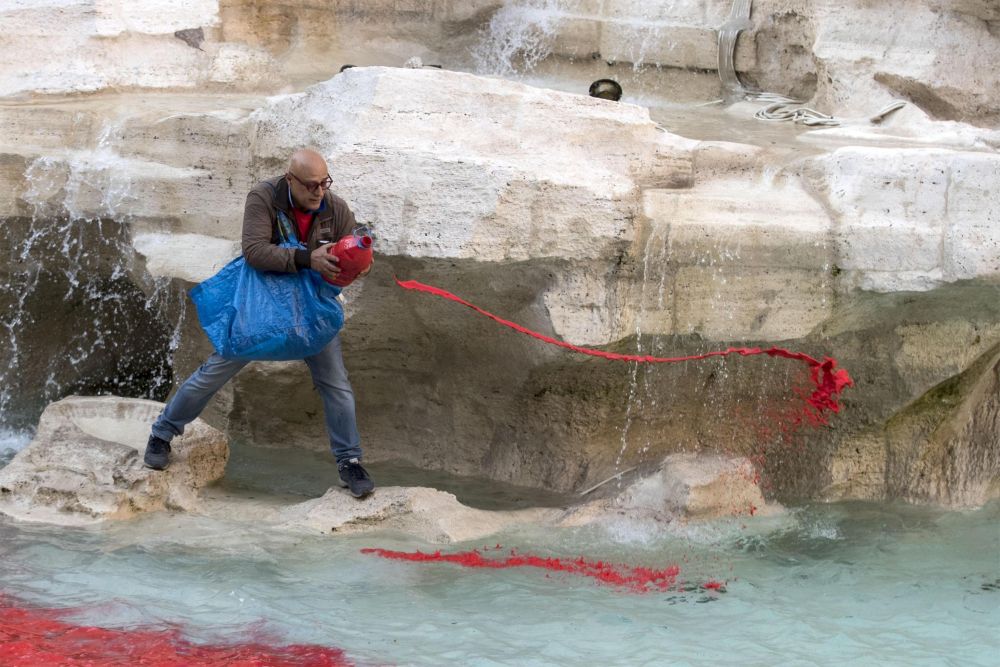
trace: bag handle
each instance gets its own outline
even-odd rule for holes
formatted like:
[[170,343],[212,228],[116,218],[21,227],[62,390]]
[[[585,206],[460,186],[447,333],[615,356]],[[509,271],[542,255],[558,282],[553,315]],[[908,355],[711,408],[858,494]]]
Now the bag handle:
[[290,243],[296,245],[300,245],[294,226],[282,210],[276,208],[278,223],[278,229],[282,243]]

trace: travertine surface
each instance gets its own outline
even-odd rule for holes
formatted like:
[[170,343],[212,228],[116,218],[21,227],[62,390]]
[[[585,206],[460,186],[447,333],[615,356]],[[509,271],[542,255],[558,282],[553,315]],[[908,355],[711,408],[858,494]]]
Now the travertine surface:
[[167,509],[193,510],[198,506],[198,490],[223,476],[228,455],[227,439],[222,433],[199,420],[192,423],[184,435],[173,440],[170,466],[164,471],[153,471],[143,466],[142,459],[151,424],[164,405],[156,402],[114,397],[83,397],[73,396],[49,405],[42,415],[34,440],[0,471],[0,512],[16,519],[71,525],[88,524],[110,519],[125,519],[145,512]]
[[759,485],[759,479],[753,465],[747,459],[689,453],[681,453],[667,456],[656,470],[631,482],[614,496],[589,502],[570,509],[559,520],[560,525],[571,526],[612,523],[616,521],[634,522],[643,520],[661,522],[716,519],[730,517],[749,517],[758,514],[772,514],[781,510],[776,504],[767,505]]
[[[709,104],[721,94],[714,58],[715,30],[727,20],[730,2],[549,2],[542,14],[493,1],[431,3],[286,2],[268,6],[241,0],[157,3],[150,13],[119,1],[16,2],[0,8],[0,47],[12,57],[0,65],[0,207],[5,241],[21,251],[3,261],[1,299],[15,333],[4,358],[22,386],[106,389],[109,368],[144,383],[175,341],[178,382],[209,352],[182,293],[236,253],[245,193],[258,179],[280,174],[292,149],[311,144],[328,158],[337,191],[377,233],[374,274],[347,290],[350,321],[343,335],[368,455],[561,490],[582,489],[626,466],[692,450],[755,454],[770,408],[788,401],[802,380],[793,364],[748,360],[643,369],[578,357],[506,331],[458,306],[398,290],[393,275],[438,285],[518,323],[573,343],[674,357],[740,344],[781,346],[837,357],[858,381],[832,427],[809,434],[806,455],[777,456],[766,465],[777,493],[808,497],[835,487],[843,497],[900,497],[969,504],[995,493],[997,435],[989,401],[943,403],[969,464],[915,465],[952,440],[917,427],[905,456],[888,453],[882,433],[894,417],[933,409],[938,385],[969,372],[1000,339],[994,284],[1000,277],[997,99],[998,11],[988,0],[894,0],[884,3],[759,0],[738,44],[736,64],[746,84],[797,97],[850,121],[838,129],[813,130],[752,120],[757,103]],[[326,448],[317,399],[303,364],[250,365],[205,415],[229,433],[272,445]],[[536,44],[540,58],[526,83],[431,68],[358,67],[336,75],[341,64],[400,65],[412,56],[458,70],[474,68],[490,34]],[[0,406],[31,424],[43,406],[42,393],[0,394]],[[585,98],[586,84],[605,75],[622,80],[625,104]],[[76,343],[91,327],[93,306],[118,328],[100,329],[105,349]],[[876,125],[865,118],[896,97],[909,105]],[[47,37],[48,57],[31,70],[26,44]],[[158,314],[144,307],[145,297],[167,293],[174,305]],[[76,366],[52,368],[62,354]]]
[[512,512],[478,510],[463,505],[451,494],[430,488],[412,487],[379,488],[373,495],[360,502],[338,488],[332,489],[320,498],[288,507],[279,514],[280,527],[284,529],[303,529],[324,534],[347,534],[375,530],[389,530],[402,532],[432,543],[449,543],[480,539],[508,528],[527,523],[541,524],[556,514],[556,510],[527,510]]

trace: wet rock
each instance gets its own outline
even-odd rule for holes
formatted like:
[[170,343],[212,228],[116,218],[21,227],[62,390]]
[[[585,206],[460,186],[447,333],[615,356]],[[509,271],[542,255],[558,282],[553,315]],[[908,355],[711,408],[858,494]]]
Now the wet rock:
[[[0,411],[6,428],[32,429],[46,405],[59,396],[70,394],[92,395],[109,394],[165,398],[172,380],[168,348],[174,322],[168,322],[146,292],[125,275],[131,253],[126,224],[112,219],[93,220],[85,224],[59,216],[34,219],[6,218],[0,226],[0,246],[20,249],[0,257],[0,308],[3,323],[12,333],[10,343],[0,348],[0,378]],[[71,253],[67,247],[78,233],[85,239]]]
[[[995,99],[997,11],[989,0],[810,3],[799,0],[760,0],[737,48],[737,68],[769,90],[813,98],[813,105],[839,115],[864,115],[899,95],[912,103],[883,121],[814,132],[752,120],[751,104],[653,111],[662,128],[640,107],[584,97],[592,80],[627,71],[632,99],[705,102],[718,97],[714,32],[726,19],[730,3],[610,3],[552,7],[552,57],[539,63],[532,80],[575,91],[575,95],[455,72],[365,67],[379,54],[383,64],[401,64],[409,56],[467,70],[470,39],[502,4],[498,0],[428,3],[338,3],[325,7],[239,1],[177,3],[150,14],[111,1],[92,11],[70,1],[0,10],[7,31],[0,42],[13,57],[0,74],[0,91],[129,88],[198,89],[197,95],[94,95],[76,100],[6,105],[0,125],[0,201],[33,235],[53,220],[122,220],[126,247],[115,244],[113,277],[130,277],[138,288],[114,291],[97,282],[67,301],[61,294],[82,272],[55,262],[31,289],[37,258],[11,255],[13,286],[0,305],[14,306],[17,351],[10,376],[36,380],[1,408],[30,424],[46,401],[39,388],[54,379],[57,391],[139,393],[172,340],[181,340],[173,363],[180,380],[209,353],[191,308],[184,317],[113,314],[125,329],[158,333],[136,349],[160,352],[146,359],[125,348],[110,358],[85,347],[66,371],[48,366],[68,336],[88,329],[64,314],[91,295],[149,294],[151,277],[171,278],[177,295],[235,254],[245,193],[257,179],[282,172],[290,149],[313,144],[329,158],[337,192],[380,234],[375,272],[346,292],[356,297],[344,337],[368,460],[400,458],[420,466],[567,491],[584,488],[609,475],[618,451],[625,466],[659,460],[676,450],[721,447],[743,456],[759,453],[769,413],[787,406],[801,372],[782,360],[745,359],[636,369],[574,356],[498,328],[456,306],[398,290],[393,275],[439,285],[520,324],[570,342],[673,356],[739,345],[776,345],[836,357],[857,379],[832,427],[808,433],[802,449],[767,464],[775,492],[805,498],[850,474],[845,497],[945,498],[922,485],[936,474],[910,464],[927,453],[948,461],[948,450],[919,428],[912,447],[890,461],[881,430],[894,415],[933,408],[919,397],[965,369],[1000,337],[1000,314],[954,288],[958,281],[993,281],[1000,265],[995,206],[998,133],[967,125],[996,117],[978,101]],[[204,418],[257,441],[325,449],[320,405],[303,364],[252,366],[221,392]],[[119,358],[142,363],[117,373],[136,385],[113,384],[103,375]],[[970,440],[994,447],[980,418],[959,410],[953,418],[976,421]],[[79,225],[84,258],[102,246],[92,225]],[[50,58],[32,70],[21,59],[42,38]],[[202,53],[172,34],[203,25]],[[260,84],[276,98],[223,95]],[[671,66],[634,69],[624,60],[645,58]],[[945,299],[955,307],[943,315],[930,306]],[[514,24],[532,16],[508,5]],[[293,76],[256,79],[277,67]],[[344,61],[360,64],[328,81]],[[957,475],[979,480],[955,459]],[[98,339],[135,342],[135,333]]]
[[568,511],[560,520],[559,524],[569,526],[582,525],[614,519],[669,521],[680,519],[704,520],[735,516],[752,516],[760,512],[775,512],[778,506],[766,504],[759,485],[754,467],[746,458],[682,453],[666,457],[656,472],[632,482],[616,496],[595,500]]
[[504,512],[479,510],[462,505],[451,493],[420,487],[387,487],[378,489],[370,496],[359,501],[340,488],[333,488],[320,498],[289,507],[280,513],[283,528],[302,528],[327,534],[345,534],[377,530],[396,530],[430,542],[447,543],[479,539],[515,525],[539,522],[558,513],[554,510],[536,509]]
[[936,385],[881,426],[844,441],[834,454],[831,464],[831,482],[822,492],[827,499],[862,498],[877,500],[901,498],[913,502],[929,503],[958,508],[979,507],[1000,496],[1000,346],[995,346],[982,355],[963,372]]
[[185,435],[174,440],[170,467],[165,471],[153,471],[143,466],[142,457],[151,424],[164,405],[158,402],[114,397],[85,397],[73,396],[49,405],[42,414],[34,440],[0,471],[0,512],[16,519],[73,525],[128,518],[141,513],[165,509],[193,510],[198,504],[197,490],[223,476],[228,454],[228,445],[224,434],[197,420],[190,425]]

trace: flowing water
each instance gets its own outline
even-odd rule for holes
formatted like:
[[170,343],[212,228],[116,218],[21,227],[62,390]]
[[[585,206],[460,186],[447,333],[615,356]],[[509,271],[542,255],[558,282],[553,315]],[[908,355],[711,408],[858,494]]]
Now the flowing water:
[[[129,630],[172,628],[193,643],[256,642],[318,645],[342,649],[351,664],[462,665],[830,664],[995,665],[1000,623],[1000,504],[965,514],[905,506],[856,503],[797,507],[777,516],[734,519],[702,524],[620,524],[611,529],[520,529],[480,543],[449,545],[445,553],[495,546],[543,556],[592,559],[655,568],[679,565],[679,584],[669,591],[638,593],[583,577],[536,569],[475,569],[449,564],[389,561],[360,552],[366,548],[429,552],[442,547],[391,534],[337,536],[281,533],[240,522],[164,513],[122,524],[84,530],[0,522],[0,593],[30,605],[70,608],[68,622]],[[256,495],[275,479],[294,479],[270,468],[279,457],[263,452],[236,452],[230,483]],[[488,498],[492,507],[517,507],[516,493],[481,483],[452,487],[464,501]],[[303,458],[300,471],[316,470],[315,460]],[[710,580],[724,584],[720,590],[696,585]],[[288,480],[278,490],[300,492]]]
[[4,303],[0,324],[8,342],[0,353],[0,460],[24,447],[44,405],[70,394],[111,394],[159,399],[165,398],[172,383],[172,358],[183,324],[183,291],[166,279],[153,279],[139,268],[129,229],[130,211],[138,199],[130,162],[116,154],[109,144],[116,127],[109,124],[93,148],[33,159],[27,166],[24,180],[30,185],[23,198],[30,211],[30,216],[7,218],[0,230],[0,246],[6,250],[0,262],[0,303]]
[[559,27],[565,18],[564,10],[565,0],[526,0],[517,2],[509,2],[499,9],[480,33],[478,41],[471,54],[477,73],[490,75],[511,76],[531,71],[542,60],[549,56]]

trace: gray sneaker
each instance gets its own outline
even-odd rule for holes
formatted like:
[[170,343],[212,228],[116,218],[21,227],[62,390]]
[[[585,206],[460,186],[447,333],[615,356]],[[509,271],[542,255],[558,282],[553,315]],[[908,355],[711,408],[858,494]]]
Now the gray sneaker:
[[163,470],[167,468],[169,464],[169,454],[172,450],[169,442],[154,435],[150,435],[143,458],[145,466],[155,470]]
[[338,464],[339,475],[341,482],[341,486],[348,488],[350,493],[356,498],[361,498],[371,493],[375,487],[374,483],[365,469],[357,458],[353,458]]

